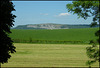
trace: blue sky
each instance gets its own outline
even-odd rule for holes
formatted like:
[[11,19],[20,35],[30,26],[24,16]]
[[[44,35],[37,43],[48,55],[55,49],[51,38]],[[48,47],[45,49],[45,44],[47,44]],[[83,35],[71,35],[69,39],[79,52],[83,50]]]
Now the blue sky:
[[15,7],[16,11],[13,11],[13,15],[14,13],[17,17],[16,16],[14,24],[15,26],[19,25],[34,24],[49,23],[65,24],[90,24],[92,22],[92,18],[87,18],[89,19],[85,20],[82,18],[78,19],[78,16],[75,14],[74,16],[72,13],[68,12],[68,10],[66,8],[66,4],[73,2],[71,1],[13,1],[14,6],[15,5],[14,9]]

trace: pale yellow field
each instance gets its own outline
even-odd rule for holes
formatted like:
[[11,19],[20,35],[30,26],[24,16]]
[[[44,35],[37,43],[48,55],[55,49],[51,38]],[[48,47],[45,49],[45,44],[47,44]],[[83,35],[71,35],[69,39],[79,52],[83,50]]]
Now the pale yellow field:
[[[1,67],[89,67],[86,65],[86,61],[89,59],[86,55],[86,47],[91,45],[76,45],[60,44],[30,44],[18,43],[13,44],[16,46],[16,51],[17,51],[14,55],[13,53],[11,59],[9,59],[9,62],[1,65]],[[96,63],[91,66],[95,67],[98,67],[99,65],[98,61],[97,63]]]

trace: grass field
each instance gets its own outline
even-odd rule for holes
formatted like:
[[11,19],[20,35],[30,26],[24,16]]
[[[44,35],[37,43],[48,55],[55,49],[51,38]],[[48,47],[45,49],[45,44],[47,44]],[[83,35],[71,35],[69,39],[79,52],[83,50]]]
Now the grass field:
[[80,44],[85,43],[89,43],[89,41],[98,38],[94,36],[96,35],[94,35],[95,33],[99,28],[84,28],[82,29],[60,29],[56,30],[58,29],[54,30],[31,30],[33,29],[29,30],[17,29],[12,29],[12,34],[10,35],[14,41],[14,42],[18,42],[19,44],[19,42],[24,43],[28,42],[31,43],[50,43],[48,44],[55,43],[75,43],[73,44],[77,43],[75,44],[82,43]]
[[[1,65],[3,67],[87,67],[85,63],[88,59],[88,56],[87,58],[85,51],[86,53],[86,47],[91,45],[76,45],[60,44],[32,44],[18,43],[14,43],[15,47],[16,45],[16,51],[17,51],[14,55],[13,53],[11,59],[9,59],[9,62]],[[99,65],[99,63],[95,63],[94,65],[93,63],[93,67],[98,67]]]

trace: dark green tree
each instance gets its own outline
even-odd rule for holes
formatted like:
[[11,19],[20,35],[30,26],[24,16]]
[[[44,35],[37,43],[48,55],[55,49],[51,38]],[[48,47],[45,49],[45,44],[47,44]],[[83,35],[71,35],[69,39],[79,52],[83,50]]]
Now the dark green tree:
[[16,16],[12,14],[12,11],[15,11],[13,3],[9,0],[1,0],[0,3],[0,64],[3,63],[1,64],[8,62],[8,60],[11,56],[10,53],[12,53],[16,52],[15,49],[15,45],[14,47],[13,42],[9,36],[9,33],[11,33],[10,29],[14,24],[13,25],[14,19]]
[[[77,14],[79,19],[80,17],[85,19],[85,20],[89,17],[93,17],[93,19],[90,26],[92,27],[97,25],[98,23],[99,25],[100,19],[99,5],[99,1],[81,1],[77,0],[79,1],[74,1],[71,3],[66,5],[68,10],[68,12],[72,12],[73,14]],[[88,60],[86,63],[90,66],[88,67],[91,67],[91,64],[97,61],[100,62],[99,51],[100,53],[99,47],[98,49],[97,43],[99,43],[100,41],[100,39],[95,40],[97,41],[92,40],[91,39],[90,44],[92,44],[92,46],[86,48],[87,52],[86,50],[87,56],[92,60]],[[99,37],[100,33],[100,30],[99,30],[95,33],[96,34],[94,35]]]

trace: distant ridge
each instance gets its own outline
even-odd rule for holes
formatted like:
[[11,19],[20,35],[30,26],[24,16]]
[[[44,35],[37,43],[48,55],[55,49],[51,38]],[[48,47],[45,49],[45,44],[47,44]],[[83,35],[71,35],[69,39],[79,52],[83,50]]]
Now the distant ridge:
[[[16,27],[12,29],[52,29],[50,30],[55,29],[68,29],[81,28],[90,28],[90,25],[84,24],[80,24],[74,25],[76,24],[71,25],[67,24],[60,24],[48,23],[45,23],[41,24],[31,24],[23,25],[19,25]],[[99,25],[98,25],[94,27],[99,27]]]

